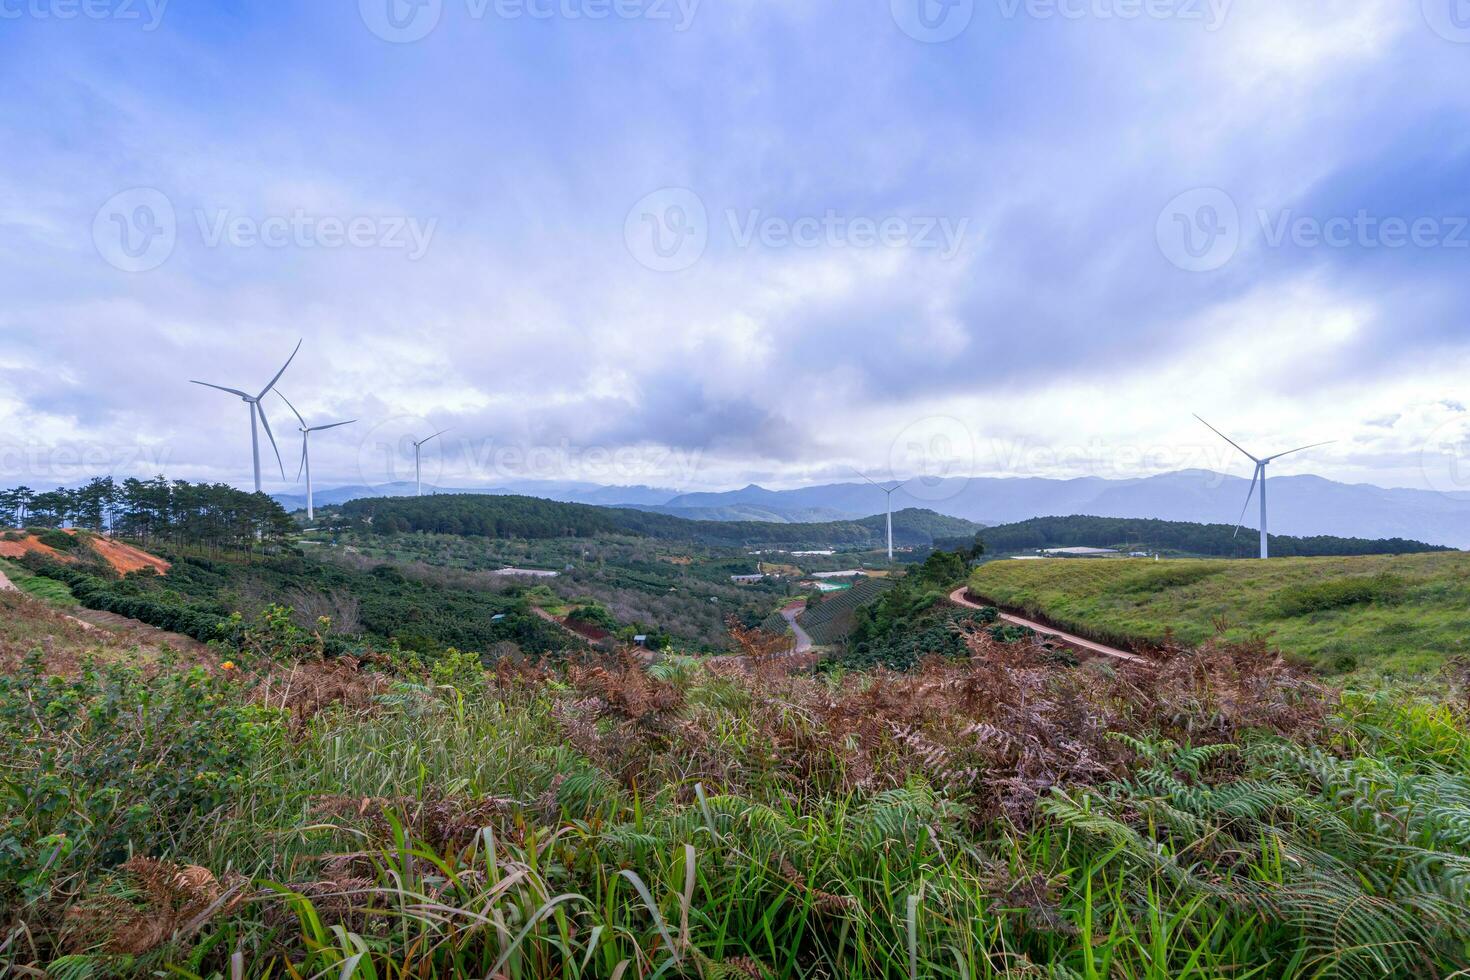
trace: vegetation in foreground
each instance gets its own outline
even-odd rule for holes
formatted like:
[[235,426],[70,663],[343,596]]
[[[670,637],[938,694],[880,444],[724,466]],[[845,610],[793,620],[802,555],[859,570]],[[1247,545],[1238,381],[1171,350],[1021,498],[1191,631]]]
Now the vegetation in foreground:
[[[59,678],[39,653],[0,683],[7,790],[0,841],[1,956],[47,975],[565,977],[1204,977],[1439,976],[1470,965],[1470,725],[1463,686],[1433,700],[1392,694],[1338,696],[1253,647],[1213,644],[1142,673],[1057,666],[968,630],[964,658],[930,659],[918,673],[795,677],[760,659],[741,666],[671,658],[647,669],[630,661],[544,671],[447,655],[425,668],[375,657],[324,659],[324,641],[278,608],[234,637],[227,662],[202,666],[83,664]],[[762,638],[734,629],[755,650]]]
[[1361,671],[1403,676],[1436,671],[1450,659],[1470,653],[1470,554],[1453,552],[1417,555],[1242,561],[1136,561],[1108,560],[997,561],[978,568],[970,579],[972,592],[1002,606],[1021,609],[1088,637],[1121,645],[1198,644],[1219,633],[1235,641],[1258,637],[1328,675]]

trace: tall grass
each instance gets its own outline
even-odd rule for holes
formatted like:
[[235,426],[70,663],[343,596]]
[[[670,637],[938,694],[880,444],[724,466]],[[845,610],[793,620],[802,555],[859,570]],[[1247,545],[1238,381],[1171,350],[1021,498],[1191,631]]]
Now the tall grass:
[[[0,955],[54,975],[101,976],[169,970],[175,976],[417,977],[1148,978],[1442,976],[1470,965],[1465,887],[1470,878],[1470,736],[1462,701],[1376,694],[1342,699],[1214,650],[1216,660],[1167,664],[1160,679],[996,662],[934,665],[912,678],[797,679],[715,668],[675,657],[648,671],[626,667],[394,680],[324,708],[315,693],[258,696],[222,680],[207,696],[256,700],[245,716],[257,743],[223,806],[170,810],[168,827],[147,826],[132,843],[181,867],[152,890],[128,869],[89,873],[15,911]],[[36,798],[47,792],[22,724],[8,728],[7,786]],[[115,931],[169,914],[167,934],[145,949]],[[212,876],[207,903],[189,895],[189,864]],[[83,709],[108,692],[79,682],[67,694]],[[12,823],[8,839],[36,848],[25,823]],[[1108,713],[1096,739],[1080,713]]]

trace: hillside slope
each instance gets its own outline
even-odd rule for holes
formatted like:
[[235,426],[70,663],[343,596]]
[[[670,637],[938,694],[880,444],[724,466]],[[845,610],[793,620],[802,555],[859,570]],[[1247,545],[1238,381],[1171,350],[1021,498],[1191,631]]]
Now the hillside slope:
[[[375,533],[427,532],[475,537],[545,539],[619,534],[730,547],[757,545],[850,548],[876,548],[886,537],[886,516],[877,515],[854,521],[793,524],[745,521],[697,521],[637,509],[570,504],[520,496],[440,495],[420,498],[388,498],[352,501],[342,508],[343,519]],[[929,547],[936,538],[972,538],[981,528],[971,522],[920,509],[909,509],[893,514],[894,541],[901,546]]]
[[1158,644],[1170,635],[1191,646],[1211,637],[1221,625],[1232,639],[1265,636],[1273,647],[1328,674],[1363,671],[1404,674],[1435,670],[1452,657],[1470,654],[1470,555],[1453,552],[1421,555],[1274,559],[1270,562],[1205,560],[1150,561],[996,561],[981,567],[972,575],[971,591],[992,602],[1046,618],[1057,625],[1092,638],[1121,645]]

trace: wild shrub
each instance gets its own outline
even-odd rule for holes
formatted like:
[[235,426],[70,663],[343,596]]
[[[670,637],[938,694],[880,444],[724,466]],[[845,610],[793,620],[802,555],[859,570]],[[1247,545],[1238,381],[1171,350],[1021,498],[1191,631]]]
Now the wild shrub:
[[1278,591],[1275,597],[1275,605],[1278,615],[1288,618],[1375,602],[1388,604],[1401,601],[1407,585],[1400,577],[1385,573],[1375,576],[1346,577],[1315,583],[1292,586]]
[[78,548],[81,542],[75,537],[60,530],[53,529],[44,531],[37,536],[37,541],[45,546],[61,552],[70,552]]
[[1210,564],[1180,564],[1170,563],[1128,578],[1120,584],[1121,591],[1131,594],[1142,594],[1190,586],[1222,572],[1221,566]]
[[0,908],[58,907],[72,897],[85,877],[117,865],[133,854],[148,854],[181,827],[237,797],[253,781],[263,742],[276,723],[270,714],[248,705],[234,691],[227,671],[164,670],[150,677],[130,666],[89,667],[73,680],[44,676],[40,654],[30,657],[17,675],[0,677],[0,728],[8,769],[9,803],[0,817]]

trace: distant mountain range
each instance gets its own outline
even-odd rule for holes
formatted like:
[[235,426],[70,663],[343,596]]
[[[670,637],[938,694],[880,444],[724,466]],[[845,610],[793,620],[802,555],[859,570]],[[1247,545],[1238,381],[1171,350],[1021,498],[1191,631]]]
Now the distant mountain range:
[[[1234,523],[1245,501],[1249,480],[1202,470],[1189,470],[1136,479],[953,478],[935,484],[919,483],[894,494],[893,509],[923,508],[986,525],[1006,524],[1044,516],[1091,515],[1101,517],[1146,518],[1207,524]],[[1470,495],[1341,483],[1313,476],[1281,476],[1270,480],[1270,513],[1273,533],[1371,538],[1406,538],[1470,550]],[[732,491],[683,494],[651,487],[607,487],[592,483],[517,482],[492,489],[438,490],[434,492],[518,494],[568,502],[624,506],[696,520],[802,522],[849,520],[869,515],[883,506],[882,494],[866,483],[843,483],[774,491],[755,485]],[[403,483],[374,487],[346,487],[317,492],[316,502],[323,505],[364,497],[412,495],[413,485]],[[304,506],[304,496],[281,495],[276,498],[289,508]],[[1255,505],[1246,517],[1247,526],[1255,527]]]

